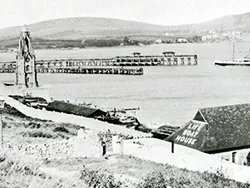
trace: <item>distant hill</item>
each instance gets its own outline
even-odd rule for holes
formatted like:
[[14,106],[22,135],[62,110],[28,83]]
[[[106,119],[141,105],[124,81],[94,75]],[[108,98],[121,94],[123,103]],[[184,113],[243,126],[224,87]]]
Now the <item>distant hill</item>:
[[[78,18],[67,18],[51,20],[28,25],[27,26],[31,32],[33,37],[48,39],[80,39],[100,37],[114,37],[134,35],[146,35],[163,34],[164,26],[160,26],[151,24],[132,21],[118,20],[119,19],[101,18],[80,17]],[[12,27],[8,28],[0,29],[0,40],[8,38],[15,38],[19,36],[19,33],[22,26]]]
[[[126,36],[130,39],[137,40],[137,44],[139,43],[148,44],[157,39],[161,39],[168,41],[171,36],[180,37],[178,36],[187,37],[193,37],[200,36],[206,33],[210,30],[214,30],[226,32],[229,31],[238,31],[248,33],[250,33],[250,13],[246,13],[244,14],[227,16],[213,20],[197,24],[173,26],[163,26],[146,23],[106,18],[81,17],[71,18],[66,18],[50,20],[28,25],[27,26],[30,31],[36,46],[39,48],[67,47],[68,42],[70,42],[70,47],[81,47],[96,46],[97,43],[99,46],[113,46],[121,44]],[[17,26],[1,29],[0,30],[0,48],[3,49],[16,47],[20,31],[23,26]],[[172,35],[166,36],[165,34],[169,33]],[[102,40],[100,45],[99,39]],[[83,42],[87,40],[87,42]]]
[[231,15],[223,17],[209,21],[197,24],[184,25],[176,26],[168,27],[170,26],[165,27],[166,30],[178,30],[183,31],[188,30],[191,32],[197,32],[197,33],[206,31],[210,30],[225,31],[233,31],[238,30],[236,31],[246,32],[250,33],[250,12],[248,13],[247,13],[236,15]]

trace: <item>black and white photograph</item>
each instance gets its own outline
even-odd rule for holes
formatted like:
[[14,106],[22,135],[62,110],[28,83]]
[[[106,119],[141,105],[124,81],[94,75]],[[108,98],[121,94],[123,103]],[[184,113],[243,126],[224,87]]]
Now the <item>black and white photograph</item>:
[[0,188],[250,188],[250,0],[79,0],[1,0],[0,5],[0,182]]

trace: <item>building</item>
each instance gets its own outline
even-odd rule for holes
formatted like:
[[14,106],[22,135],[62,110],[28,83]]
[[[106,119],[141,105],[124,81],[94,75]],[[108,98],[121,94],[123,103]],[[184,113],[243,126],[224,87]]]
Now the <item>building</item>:
[[229,160],[236,163],[242,164],[246,161],[246,157],[250,150],[250,104],[237,104],[239,105],[222,106],[218,107],[206,108],[199,109],[194,118],[190,121],[182,128],[176,132],[166,139],[168,141],[172,141],[175,143],[179,144],[211,154],[214,154],[226,160]]
[[179,43],[188,43],[187,39],[183,38],[177,38],[176,42]]

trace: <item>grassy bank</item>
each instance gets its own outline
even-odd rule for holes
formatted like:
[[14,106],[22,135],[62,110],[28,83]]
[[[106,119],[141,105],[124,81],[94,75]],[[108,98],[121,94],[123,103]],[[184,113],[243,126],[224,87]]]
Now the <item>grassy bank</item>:
[[59,140],[68,139],[73,136],[76,136],[79,129],[84,129],[84,127],[82,126],[66,123],[59,123],[31,118],[24,115],[10,106],[6,105],[4,110],[3,117],[3,129],[4,145],[28,144],[45,143],[50,142],[53,140]]
[[250,186],[250,184],[239,183],[224,176],[219,170],[216,174],[195,172],[177,168],[172,166],[144,160],[131,156],[125,156],[118,155],[114,156],[111,156],[107,158],[80,158],[68,160],[54,160],[47,163],[47,167],[59,167],[60,170],[64,169],[80,171],[81,175],[80,177],[87,185],[92,186],[97,184],[101,187],[106,187],[104,183],[113,185],[113,187],[124,187],[147,188],[165,188],[168,186],[174,188],[194,188],[198,187],[209,188],[220,188],[224,187],[237,188],[246,188]]
[[74,181],[71,179],[62,178],[55,176],[51,176],[44,173],[39,170],[41,163],[37,161],[35,161],[31,158],[26,156],[24,157],[17,153],[13,153],[8,151],[2,151],[0,154],[0,188],[39,188],[44,187],[53,188],[62,187],[67,188],[76,187],[87,188],[84,182],[80,181]]
[[[220,170],[215,174],[195,172],[177,168],[169,165],[156,163],[151,161],[143,160],[132,156],[120,155],[115,155],[97,158],[92,157],[88,158],[74,157],[57,159],[57,158],[42,160],[35,160],[32,155],[27,156],[13,151],[8,150],[0,152],[0,187],[12,188],[17,187],[60,187],[64,188],[73,187],[97,187],[118,188],[122,187],[137,188],[184,188],[209,187],[218,188],[224,187],[241,188],[245,188],[250,187],[250,184],[240,183],[229,179],[222,174]],[[5,110],[4,117],[4,142],[11,145],[45,143],[57,140],[64,140],[76,135],[81,126],[70,124],[57,123],[49,121],[43,121],[26,117],[10,108]],[[41,168],[49,170],[51,169],[57,169],[46,174]],[[64,174],[75,172],[75,175],[66,177]],[[87,150],[91,148],[84,148]]]

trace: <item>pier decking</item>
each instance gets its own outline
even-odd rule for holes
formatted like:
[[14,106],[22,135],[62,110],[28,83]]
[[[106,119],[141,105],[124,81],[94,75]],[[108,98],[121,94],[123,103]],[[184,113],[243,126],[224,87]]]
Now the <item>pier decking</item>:
[[133,56],[117,56],[113,58],[101,59],[64,59],[56,60],[58,59],[52,60],[37,60],[36,62],[38,66],[45,67],[75,67],[96,66],[190,66],[197,65],[198,63],[198,59],[197,55],[177,55],[173,52],[163,52],[163,55],[155,56],[143,56],[139,53],[133,53]]
[[42,68],[40,67],[36,69],[37,71],[37,73],[58,73],[77,74],[111,74],[130,75],[143,75],[143,68],[132,68],[134,69],[128,68],[122,68],[114,67],[116,68],[104,67],[91,67],[85,68],[87,67],[81,68],[80,67],[78,68],[71,67],[65,68]]
[[[143,68],[133,68],[113,67],[68,67],[55,67],[57,66],[51,67],[42,67],[38,65],[36,67],[36,72],[39,73],[51,73],[55,74],[57,73],[76,74],[106,74],[133,75],[143,75]],[[3,65],[2,68],[0,64],[0,73],[15,73],[16,70],[16,66],[11,64],[11,65],[6,66],[6,62],[4,67]]]
[[[36,69],[37,73],[57,73],[92,74],[114,74],[143,75],[143,68],[134,68],[137,66],[193,66],[198,65],[198,60],[197,55],[176,55],[175,52],[163,52],[163,55],[146,56],[142,56],[139,52],[135,52],[132,56],[117,56],[113,58],[105,59],[65,59],[43,60],[36,60]],[[16,66],[16,61],[10,62],[0,62],[0,73],[11,73],[15,72]],[[130,68],[122,68],[117,66],[126,66],[126,67],[130,66]]]

